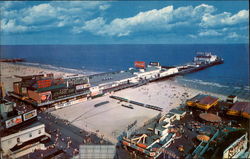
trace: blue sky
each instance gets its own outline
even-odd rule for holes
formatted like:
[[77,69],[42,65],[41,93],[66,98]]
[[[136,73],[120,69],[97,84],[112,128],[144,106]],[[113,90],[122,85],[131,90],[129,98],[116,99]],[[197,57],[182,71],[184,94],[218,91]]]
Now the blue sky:
[[30,2],[15,2],[8,1],[4,2],[0,2],[1,10],[1,44],[96,44],[159,44],[188,43],[248,43],[249,35],[249,5],[248,1],[136,1],[124,1],[120,2],[116,1],[65,1],[61,2],[57,1],[40,2],[36,1]]

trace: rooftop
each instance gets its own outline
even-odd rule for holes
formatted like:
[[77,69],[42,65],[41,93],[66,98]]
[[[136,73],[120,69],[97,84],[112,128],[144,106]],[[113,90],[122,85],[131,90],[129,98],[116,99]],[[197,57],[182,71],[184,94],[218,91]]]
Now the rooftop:
[[218,100],[219,98],[207,95],[202,94],[198,94],[198,95],[190,99],[189,101],[191,101],[201,104],[211,104]]
[[217,97],[207,96],[203,98],[198,102],[201,104],[212,104],[218,100],[218,98]]
[[250,102],[236,102],[230,109],[230,110],[234,110],[242,112],[246,112],[250,114]]
[[101,84],[110,83],[125,79],[130,78],[136,76],[131,73],[132,72],[126,71],[122,71],[118,72],[114,72],[104,73],[92,75],[89,76],[90,83],[92,86],[96,86]]
[[170,118],[173,116],[174,116],[174,114],[170,112],[166,114],[165,117]]

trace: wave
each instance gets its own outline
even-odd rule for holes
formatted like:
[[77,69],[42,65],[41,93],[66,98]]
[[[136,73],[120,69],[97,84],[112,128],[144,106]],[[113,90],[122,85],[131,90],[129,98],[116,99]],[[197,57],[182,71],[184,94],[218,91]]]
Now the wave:
[[250,91],[250,86],[244,86],[244,90],[249,91]]
[[249,99],[250,95],[250,87],[247,85],[243,86],[245,85],[240,86],[234,85],[233,84],[229,86],[211,82],[204,81],[197,79],[187,79],[183,77],[179,77],[178,79],[177,77],[177,82],[181,83],[181,84],[186,86],[189,87],[205,91],[212,92],[220,94],[227,95],[233,94],[238,96],[243,99]]
[[78,74],[90,75],[99,73],[103,73],[101,72],[93,71],[85,69],[85,67],[84,66],[80,67],[83,69],[66,68],[67,67],[56,66],[48,64],[33,63],[29,62],[20,62],[17,64],[28,66],[38,67],[40,68],[52,70],[64,72]]
[[242,89],[242,87],[236,87],[238,86],[232,88],[236,89]]
[[193,79],[193,80],[182,78],[181,80],[185,82],[187,82],[199,84],[209,86],[219,87],[222,88],[229,88],[229,86],[224,85],[217,83],[210,82],[204,81],[197,79]]

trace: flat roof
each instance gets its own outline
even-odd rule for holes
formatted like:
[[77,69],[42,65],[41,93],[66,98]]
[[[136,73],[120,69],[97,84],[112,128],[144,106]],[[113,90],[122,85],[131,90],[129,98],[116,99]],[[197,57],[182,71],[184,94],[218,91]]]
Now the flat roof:
[[137,76],[132,73],[138,72],[136,73],[143,73],[152,71],[157,70],[159,70],[159,68],[155,66],[149,66],[151,67],[146,67],[143,72],[138,71],[141,69],[134,68],[130,70],[123,71],[111,72],[97,74],[91,75],[89,77],[89,81],[92,86],[96,86],[102,84],[110,83],[118,81],[129,78]]
[[190,99],[190,101],[199,101],[207,95],[201,94],[199,94]]
[[232,110],[243,112],[246,112],[250,114],[250,102],[237,102],[229,109]]
[[149,72],[157,70],[159,70],[161,69],[156,66],[148,66],[150,67],[146,67],[144,70],[143,68],[144,72],[140,72],[140,69],[135,68],[131,70],[128,70],[133,73],[135,73],[133,72],[142,73]]
[[190,101],[196,102],[200,104],[211,104],[218,100],[219,98],[208,95],[200,94],[197,95],[189,100]]
[[219,99],[217,97],[207,96],[203,98],[198,102],[201,104],[211,104],[217,101]]
[[175,115],[176,114],[174,114],[170,112],[166,114],[165,117],[169,118]]
[[89,81],[92,86],[96,86],[101,84],[110,83],[118,81],[129,78],[135,77],[135,75],[129,71],[120,71],[118,72],[114,72],[104,73],[92,75],[89,76]]

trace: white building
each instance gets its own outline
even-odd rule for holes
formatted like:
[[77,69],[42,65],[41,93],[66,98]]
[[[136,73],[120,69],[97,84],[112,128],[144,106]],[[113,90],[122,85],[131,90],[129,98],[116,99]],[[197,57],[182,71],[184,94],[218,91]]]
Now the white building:
[[1,156],[6,157],[13,158],[17,158],[25,155],[29,153],[34,152],[35,149],[44,149],[45,147],[43,142],[44,142],[50,139],[52,137],[47,133],[45,131],[45,125],[37,122],[33,124],[21,129],[20,130],[10,134],[7,133],[5,134],[1,132],[0,146],[1,150]]
[[171,75],[178,73],[178,68],[174,67],[175,68],[163,69],[162,69],[160,73],[160,77],[163,77]]
[[172,122],[177,119],[177,118],[176,114],[171,113],[167,113],[164,117],[164,120],[163,121],[171,123]]
[[187,112],[176,109],[171,109],[170,112],[171,113],[175,115],[176,116],[176,120],[180,120],[182,118],[187,114],[185,113]]
[[200,52],[202,53],[197,53],[197,56],[195,57],[194,58],[195,63],[197,61],[201,61],[208,62],[208,63],[216,61],[217,57],[216,55],[212,55],[211,53],[204,53]]
[[139,71],[135,71],[133,74],[137,76],[137,79],[150,79],[158,77],[161,69],[161,67],[156,66],[152,66],[148,65],[150,66],[146,67],[146,69],[139,69]]

